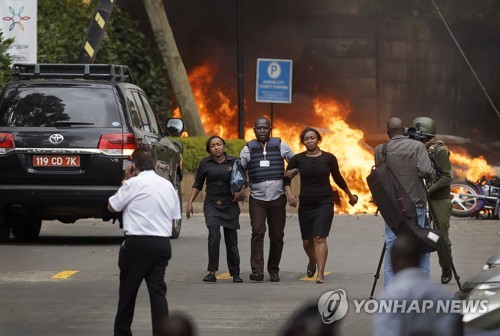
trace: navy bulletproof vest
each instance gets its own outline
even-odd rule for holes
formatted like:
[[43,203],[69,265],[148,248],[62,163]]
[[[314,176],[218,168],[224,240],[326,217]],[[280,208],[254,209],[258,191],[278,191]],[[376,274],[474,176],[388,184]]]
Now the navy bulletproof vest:
[[[284,169],[284,160],[281,154],[280,148],[281,140],[280,138],[272,138],[267,142],[266,149],[266,154],[265,158],[263,153],[264,147],[258,140],[253,140],[247,143],[250,153],[250,160],[247,165],[248,174],[250,183],[256,183],[271,180],[276,180],[283,179]],[[269,160],[269,167],[261,167],[259,163],[263,160]]]

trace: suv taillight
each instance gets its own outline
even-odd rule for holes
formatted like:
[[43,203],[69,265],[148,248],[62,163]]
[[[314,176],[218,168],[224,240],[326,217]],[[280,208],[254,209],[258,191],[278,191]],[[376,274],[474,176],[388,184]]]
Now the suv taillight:
[[127,133],[123,134],[119,133],[120,134],[106,134],[102,135],[99,142],[98,149],[110,154],[116,154],[131,155],[137,147],[137,141],[135,135],[132,133]]
[[14,138],[12,134],[8,133],[0,133],[0,154],[4,154],[14,150],[15,146],[14,142]]

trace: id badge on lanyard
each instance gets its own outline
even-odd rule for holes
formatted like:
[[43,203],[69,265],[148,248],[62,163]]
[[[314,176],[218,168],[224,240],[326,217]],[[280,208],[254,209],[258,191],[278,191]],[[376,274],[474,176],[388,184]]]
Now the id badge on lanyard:
[[266,153],[267,141],[263,146],[264,150],[263,151],[264,160],[260,160],[260,167],[269,167],[270,165],[270,161],[268,160],[266,160],[266,156],[267,152]]

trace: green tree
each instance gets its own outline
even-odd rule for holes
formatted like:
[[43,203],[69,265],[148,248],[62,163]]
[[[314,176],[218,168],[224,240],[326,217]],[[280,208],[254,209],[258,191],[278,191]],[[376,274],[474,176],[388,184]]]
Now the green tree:
[[[151,100],[153,107],[162,121],[171,116],[172,104],[172,91],[169,83],[166,70],[155,46],[149,44],[145,36],[141,33],[137,22],[115,5],[111,18],[105,28],[106,32],[98,51],[95,63],[107,63],[124,64],[129,66],[136,83],[145,90]],[[77,61],[90,20],[93,19],[96,6],[96,0],[91,1],[88,5],[79,0],[38,0],[38,63],[73,63]]]
[[6,52],[8,48],[14,41],[12,38],[4,39],[2,31],[0,29],[0,90],[4,88],[5,85],[8,81],[10,77],[10,67],[12,60],[10,56]]

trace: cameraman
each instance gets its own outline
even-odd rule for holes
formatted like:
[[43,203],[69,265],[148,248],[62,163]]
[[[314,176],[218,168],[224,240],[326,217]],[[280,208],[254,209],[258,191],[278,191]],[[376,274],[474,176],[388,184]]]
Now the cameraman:
[[[418,219],[418,223],[421,227],[425,227],[425,207],[427,199],[426,191],[422,184],[421,179],[434,179],[435,172],[424,145],[417,141],[407,138],[404,134],[405,130],[401,119],[396,117],[391,117],[387,123],[387,133],[390,139],[387,145],[385,160],[386,164],[391,170],[415,205]],[[385,235],[386,247],[384,261],[384,289],[392,280],[393,275],[390,257],[390,250],[396,237],[388,225],[386,223],[385,228]],[[430,278],[430,253],[425,253],[422,257],[420,266],[423,270],[426,277]],[[379,144],[375,150],[375,165],[378,166],[384,162],[384,157],[382,153],[384,144]]]
[[[443,141],[436,137],[436,125],[435,121],[427,117],[419,117],[412,121],[412,126],[415,131],[416,137],[424,143],[428,151],[430,158],[434,165],[436,172],[436,179],[427,184],[427,191],[429,196],[429,200],[439,224],[439,228],[443,235],[444,241],[451,257],[451,242],[449,238],[450,219],[452,207],[450,197],[450,185],[453,180],[453,175],[449,157],[450,153]],[[442,269],[441,283],[446,284],[450,282],[452,278],[451,262],[448,258],[446,251],[441,248],[438,252],[439,263]],[[438,229],[435,224],[435,220],[433,220],[434,229]]]

